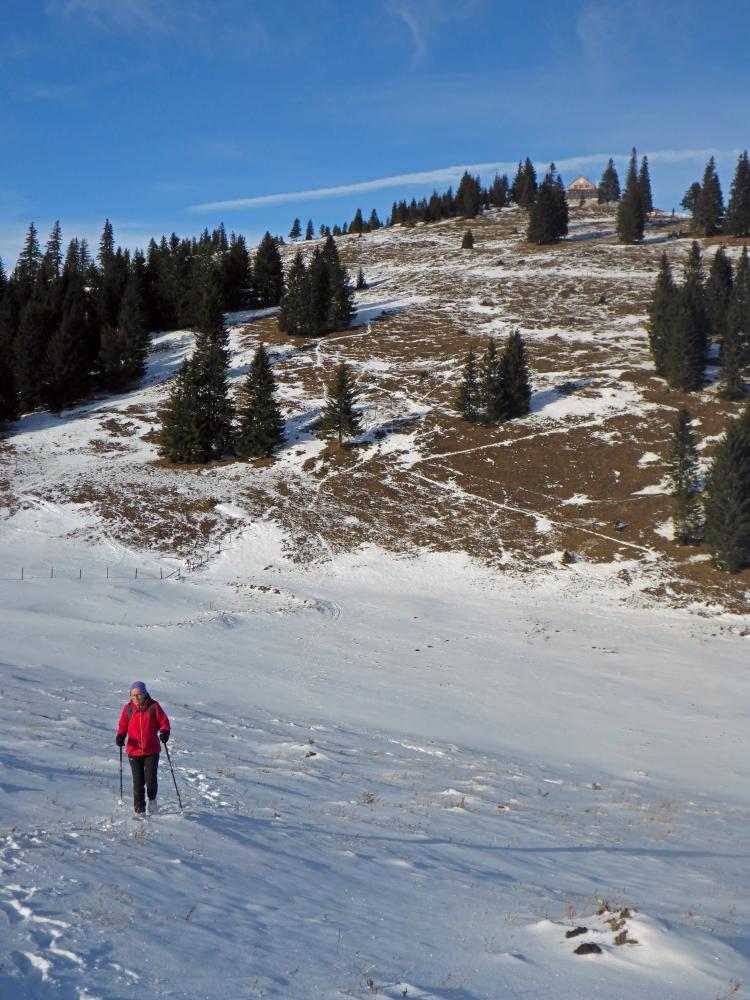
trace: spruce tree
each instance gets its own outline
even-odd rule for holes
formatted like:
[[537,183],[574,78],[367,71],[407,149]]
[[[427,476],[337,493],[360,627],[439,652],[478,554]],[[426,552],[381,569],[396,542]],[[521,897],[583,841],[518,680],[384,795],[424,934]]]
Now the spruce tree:
[[280,302],[284,288],[283,267],[276,240],[267,231],[256,250],[253,269],[253,285],[254,295],[257,305],[261,307],[268,307],[277,306]]
[[223,259],[223,300],[225,308],[230,311],[246,309],[250,306],[252,298],[252,267],[250,257],[244,237],[231,233],[229,248]]
[[642,210],[646,218],[653,210],[653,201],[647,156],[642,157],[638,180],[638,189]]
[[355,294],[346,269],[341,263],[335,240],[330,236],[326,238],[322,251],[322,255],[327,265],[330,295],[327,320],[327,329],[336,330],[347,329],[356,315],[356,309],[354,303]]
[[148,321],[143,284],[143,266],[131,268],[120,309],[116,328],[104,327],[101,335],[100,366],[105,386],[113,391],[119,391],[144,376],[149,342]]
[[182,364],[176,376],[166,404],[159,414],[161,425],[159,436],[159,450],[161,455],[173,463],[202,463],[207,459],[197,422],[198,394],[193,359],[186,359]]
[[35,289],[41,266],[42,257],[35,225],[32,222],[29,226],[23,248],[20,254],[13,274],[19,310],[23,309],[30,301]]
[[681,204],[682,207],[693,215],[696,205],[701,193],[701,187],[700,183],[696,181],[691,184],[682,199]]
[[536,193],[536,197],[530,208],[527,235],[528,241],[538,244],[547,244],[556,242],[568,232],[568,209],[565,191],[553,162]]
[[750,162],[746,149],[739,157],[737,166],[731,188],[727,208],[724,228],[727,233],[734,236],[745,237],[750,236]]
[[235,451],[242,458],[260,458],[272,456],[284,441],[284,421],[275,399],[275,381],[267,352],[262,342],[256,351],[248,374],[238,393],[237,408],[238,426],[235,437]]
[[52,336],[47,347],[45,362],[46,376],[42,389],[42,399],[49,408],[56,412],[74,403],[86,394],[89,387],[89,377],[88,360],[81,336],[81,329],[86,325],[85,302],[82,293],[69,298],[61,324]]
[[667,466],[667,475],[675,501],[674,518],[674,538],[681,544],[692,544],[700,540],[702,532],[702,515],[698,499],[700,491],[699,464],[690,414],[687,409],[681,408],[678,413],[673,430],[671,450]]
[[295,217],[291,228],[289,234],[289,238],[293,240],[299,239],[301,235],[301,226],[300,219]]
[[721,245],[714,254],[705,287],[705,302],[709,328],[711,335],[716,338],[723,338],[725,331],[725,327],[733,280],[732,265]]
[[309,219],[306,227],[305,238],[306,241],[311,241],[314,237],[314,230],[313,223],[311,219]]
[[331,275],[327,260],[320,248],[316,247],[308,268],[309,282],[309,301],[307,305],[311,325],[315,335],[323,334],[330,328],[329,315],[332,298]]
[[280,330],[292,336],[313,336],[316,332],[312,320],[310,308],[310,285],[308,272],[300,250],[295,255],[286,275],[285,291],[281,301],[278,319],[278,325]]
[[745,390],[742,372],[748,361],[750,334],[750,260],[745,246],[739,260],[730,292],[724,325],[720,356],[722,364],[722,373],[719,389],[723,398],[736,400],[742,398]]
[[474,249],[474,237],[471,229],[467,229],[464,234],[462,239],[461,246],[462,249]]
[[504,174],[500,176],[496,174],[489,190],[489,197],[490,203],[493,207],[501,209],[507,207],[510,199],[510,193],[508,177]]
[[538,187],[536,171],[530,158],[527,157],[521,169],[521,175],[518,193],[517,203],[523,207],[529,209],[533,203],[536,197]]
[[684,267],[684,280],[678,296],[674,327],[666,359],[666,374],[671,387],[686,392],[697,390],[703,385],[708,329],[700,248],[697,242],[693,242],[691,250]]
[[481,404],[480,389],[478,380],[477,361],[475,352],[471,348],[466,355],[462,378],[455,401],[455,409],[466,420],[473,422],[477,420]]
[[750,565],[750,405],[740,417],[731,422],[716,450],[708,473],[705,495],[705,539],[713,553],[715,565],[735,574]]
[[715,167],[715,161],[712,155],[706,166],[700,191],[695,200],[693,211],[693,223],[699,234],[705,237],[712,236],[721,229],[723,214],[723,198],[719,180]]
[[479,404],[484,412],[485,420],[491,424],[496,423],[504,418],[507,408],[503,382],[500,369],[500,361],[494,339],[490,338],[479,368],[478,384]]
[[331,379],[326,387],[326,401],[323,413],[317,429],[320,437],[337,439],[340,446],[344,438],[353,437],[359,433],[361,428],[360,418],[354,409],[357,398],[346,363],[342,363],[337,366]]
[[629,162],[625,188],[617,210],[616,225],[618,236],[621,242],[631,244],[638,242],[643,238],[645,226],[645,219],[646,215],[642,199],[642,193],[637,170],[637,151],[633,149]]
[[348,230],[349,233],[354,233],[361,235],[365,227],[363,216],[361,208],[357,208],[354,217],[349,225]]
[[229,398],[227,381],[229,364],[226,335],[221,308],[221,279],[217,269],[212,266],[208,274],[200,310],[200,328],[196,336],[196,344],[192,362],[193,375],[195,380],[196,404],[195,419],[204,461],[220,457],[231,447],[233,409]]
[[598,198],[599,202],[609,204],[618,202],[620,198],[620,187],[619,178],[612,158],[610,158],[600,180],[598,188]]
[[480,181],[479,177],[472,176],[468,172],[464,172],[456,192],[455,201],[455,209],[457,214],[465,218],[474,218],[480,211],[483,201]]
[[360,266],[358,273],[356,284],[356,290],[362,290],[367,289],[368,286],[363,269]]
[[679,292],[675,285],[667,256],[664,251],[661,256],[660,269],[655,284],[648,312],[648,326],[649,342],[657,374],[663,376],[667,374],[668,359],[670,355]]
[[528,414],[530,409],[531,389],[524,345],[519,331],[515,331],[510,334],[506,348],[500,362],[500,378],[502,385],[503,400],[505,408],[504,418],[510,419]]
[[375,208],[373,208],[368,221],[368,225],[371,231],[376,231],[381,228],[382,228],[382,224],[380,220],[377,212]]
[[57,220],[54,224],[49,237],[41,263],[41,268],[48,276],[52,280],[60,279],[62,272],[63,257],[62,250],[62,235],[60,223]]

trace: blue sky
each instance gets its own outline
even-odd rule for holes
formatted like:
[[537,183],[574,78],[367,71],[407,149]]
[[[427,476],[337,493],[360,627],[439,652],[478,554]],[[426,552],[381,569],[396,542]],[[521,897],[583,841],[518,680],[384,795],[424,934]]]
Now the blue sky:
[[267,229],[287,235],[293,216],[331,224],[351,217],[357,206],[386,215],[394,198],[445,188],[464,168],[484,165],[483,178],[529,154],[541,168],[555,159],[566,182],[582,172],[596,180],[610,154],[621,168],[632,144],[649,156],[656,204],[671,210],[714,152],[726,194],[739,151],[750,145],[750,3],[718,0],[709,7],[695,0],[540,0],[530,5],[483,0],[276,0],[31,0],[0,6],[0,258],[12,266],[30,220],[44,236],[59,217],[66,239],[81,234],[96,242],[106,216],[113,221],[117,240],[132,247],[171,230],[187,236],[222,222],[254,241]]

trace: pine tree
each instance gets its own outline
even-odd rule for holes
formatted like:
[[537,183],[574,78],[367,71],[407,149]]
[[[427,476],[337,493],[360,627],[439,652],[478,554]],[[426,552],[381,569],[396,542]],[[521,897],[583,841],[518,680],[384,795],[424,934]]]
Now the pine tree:
[[535,169],[531,160],[527,157],[522,165],[519,161],[518,169],[511,188],[511,192],[514,202],[521,207],[528,208],[532,205],[536,197],[537,187],[537,178]]
[[494,338],[490,338],[479,368],[478,385],[478,402],[483,410],[486,421],[491,424],[496,423],[504,418],[507,408],[503,381],[500,370],[500,363]]
[[314,336],[316,331],[311,320],[310,301],[310,287],[309,276],[301,252],[298,250],[287,272],[285,291],[281,301],[278,319],[279,330],[293,336]]
[[701,193],[701,187],[700,183],[696,181],[691,184],[682,199],[681,206],[692,215],[694,213],[695,207]]
[[674,282],[667,255],[663,252],[661,258],[660,269],[657,277],[648,312],[649,317],[648,322],[649,343],[654,359],[657,375],[666,376],[674,329],[675,316],[679,293]]
[[725,222],[725,231],[730,235],[742,237],[750,236],[750,163],[747,150],[740,155],[730,191],[730,196],[727,208]]
[[242,458],[257,458],[270,457],[284,442],[284,421],[275,399],[275,383],[269,357],[262,342],[255,353],[249,372],[238,394],[237,407],[238,427],[235,437],[235,451]]
[[289,234],[289,238],[293,240],[299,239],[301,235],[301,226],[300,219],[295,217],[291,228]]
[[54,224],[49,237],[41,263],[41,268],[51,280],[56,280],[60,278],[62,273],[63,256],[62,251],[62,235],[60,223],[57,220]]
[[741,399],[745,391],[742,372],[748,361],[750,334],[750,261],[746,247],[744,247],[737,268],[729,295],[724,325],[720,356],[722,364],[722,373],[719,390],[723,398],[734,400]]
[[564,189],[553,162],[536,193],[536,197],[530,208],[527,235],[528,241],[538,244],[555,243],[568,232],[568,207]]
[[327,237],[322,250],[322,255],[326,262],[328,273],[330,296],[327,321],[327,329],[334,330],[347,329],[356,315],[356,309],[354,303],[355,294],[346,269],[341,263],[335,241],[332,237]]
[[723,338],[725,331],[725,327],[733,279],[732,266],[722,246],[717,249],[712,261],[705,287],[705,302],[709,328],[711,335],[716,338]]
[[208,274],[200,310],[200,329],[196,336],[196,344],[192,362],[196,399],[195,419],[204,462],[219,457],[229,449],[231,444],[233,409],[229,398],[227,380],[229,363],[227,340],[221,309],[221,279],[217,269],[211,266]]
[[646,215],[642,199],[642,193],[637,171],[637,151],[633,149],[629,162],[625,188],[617,210],[616,227],[620,241],[627,244],[632,244],[642,240],[644,233]]
[[332,298],[331,275],[327,259],[319,247],[314,252],[308,269],[309,283],[309,293],[308,312],[314,335],[320,335],[330,329],[329,316]]
[[29,226],[23,248],[19,256],[14,273],[16,293],[19,310],[23,309],[30,301],[35,289],[41,266],[42,257],[35,225],[32,222]]
[[360,266],[358,273],[356,284],[356,290],[365,290],[368,286],[363,269]]
[[719,180],[715,167],[715,161],[712,155],[706,166],[700,192],[696,197],[693,212],[693,222],[698,233],[705,237],[709,237],[720,230],[723,217],[723,199]]
[[464,218],[474,218],[479,212],[482,206],[483,199],[479,177],[472,176],[468,172],[464,172],[456,192],[455,201],[455,211]]
[[685,263],[683,285],[679,292],[674,327],[666,359],[666,374],[671,387],[686,392],[697,390],[703,385],[708,328],[700,248],[697,242],[693,242],[690,253]]
[[206,457],[197,422],[197,389],[193,359],[186,359],[182,364],[175,378],[167,403],[159,414],[161,425],[159,436],[159,453],[173,463],[203,463]]
[[309,219],[306,227],[305,238],[306,241],[311,241],[314,237],[314,230],[313,223],[311,219]]
[[674,538],[681,544],[691,544],[700,540],[702,532],[702,518],[698,498],[700,490],[699,464],[690,415],[687,409],[679,409],[673,430],[672,445],[667,467],[667,475],[675,501],[674,522]]
[[357,398],[346,364],[342,363],[337,366],[331,379],[326,388],[326,401],[322,417],[318,425],[318,435],[324,438],[337,438],[340,446],[344,438],[356,436],[360,432],[361,424],[359,416],[354,409]]
[[750,565],[750,405],[739,418],[731,422],[716,450],[707,477],[705,501],[705,539],[713,552],[715,566],[736,573]]
[[643,156],[641,163],[638,180],[638,190],[641,204],[641,208],[646,218],[653,210],[653,201],[647,156]]
[[348,230],[349,233],[354,233],[361,235],[365,227],[363,216],[361,208],[357,208],[353,219],[349,225]]
[[382,224],[380,220],[377,212],[375,208],[373,208],[368,221],[368,225],[371,231],[376,231],[382,227]]
[[619,178],[612,158],[610,158],[600,180],[598,191],[598,198],[599,202],[608,204],[618,202],[620,198],[620,187]]
[[148,318],[143,287],[143,266],[132,267],[123,297],[116,328],[106,327],[101,332],[100,366],[105,386],[114,391],[119,391],[144,376],[149,343]]
[[510,334],[505,351],[500,362],[500,379],[502,383],[505,410],[504,417],[510,419],[528,414],[530,409],[531,389],[524,345],[519,331],[515,331]]
[[490,203],[493,207],[501,209],[507,207],[511,198],[508,177],[504,174],[500,176],[496,174],[489,191],[489,197]]
[[56,412],[74,403],[86,394],[90,384],[87,354],[81,338],[81,331],[86,325],[85,306],[85,299],[82,288],[77,295],[69,295],[62,322],[51,338],[47,348],[45,362],[46,376],[42,389],[42,399],[50,409]]
[[474,237],[471,229],[467,229],[464,234],[462,239],[461,246],[462,249],[474,249]]
[[254,296],[258,306],[263,307],[277,306],[280,302],[284,288],[283,267],[277,244],[269,232],[266,232],[257,249],[254,261],[253,272],[253,282]]
[[464,419],[473,422],[477,420],[481,402],[477,368],[477,361],[475,352],[470,348],[466,356],[462,378],[455,402],[455,408]]

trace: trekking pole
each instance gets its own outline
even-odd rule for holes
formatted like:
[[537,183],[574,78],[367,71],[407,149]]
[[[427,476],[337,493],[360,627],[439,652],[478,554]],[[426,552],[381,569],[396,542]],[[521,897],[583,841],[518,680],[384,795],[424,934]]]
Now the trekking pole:
[[120,796],[120,804],[124,803],[123,802],[123,749],[121,745],[119,748],[120,753],[119,766],[119,774]]
[[163,745],[166,752],[168,761],[174,784],[175,790],[177,795],[179,806],[181,812],[183,811],[183,807],[178,789],[169,751],[166,741]]

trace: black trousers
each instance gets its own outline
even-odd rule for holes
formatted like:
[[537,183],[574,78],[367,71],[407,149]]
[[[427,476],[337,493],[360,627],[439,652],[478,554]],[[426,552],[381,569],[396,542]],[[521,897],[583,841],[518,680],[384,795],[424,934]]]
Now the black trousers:
[[145,813],[145,804],[144,785],[149,800],[154,800],[157,795],[158,786],[157,781],[157,772],[159,760],[159,753],[142,756],[130,756],[129,760],[132,773],[134,802],[134,810],[138,813]]

